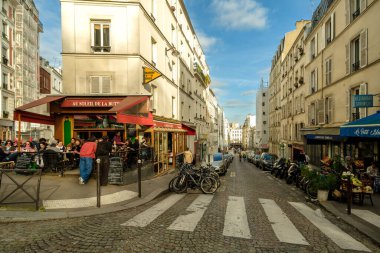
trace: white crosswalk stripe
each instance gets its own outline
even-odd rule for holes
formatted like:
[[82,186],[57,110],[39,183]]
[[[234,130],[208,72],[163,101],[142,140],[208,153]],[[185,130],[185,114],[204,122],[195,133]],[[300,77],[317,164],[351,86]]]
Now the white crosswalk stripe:
[[241,197],[229,196],[225,218],[223,233],[224,236],[236,237],[249,239],[251,238],[246,211],[244,199],[245,198]]
[[258,199],[263,207],[266,214],[271,224],[273,230],[279,241],[287,243],[306,245],[310,245],[309,244],[299,231],[296,228],[292,222],[288,218],[278,205],[273,200],[269,199]]
[[195,230],[196,226],[203,216],[208,206],[212,200],[213,199],[213,195],[199,195],[186,210],[187,212],[191,212],[191,213],[184,215],[179,216],[169,227],[168,229],[173,230],[187,231],[191,232]]
[[[303,203],[297,202],[287,202],[292,206],[333,242],[342,249],[347,250],[353,250],[371,252],[367,247],[355,239],[325,218],[319,209],[315,211]],[[260,198],[259,201],[276,236],[279,242],[301,245],[310,245],[309,243],[274,200]],[[252,239],[247,214],[244,197],[233,196],[229,196],[224,219],[223,236],[248,239]],[[175,219],[167,229],[179,231],[194,232],[214,198],[214,195],[207,195],[201,194],[186,208],[186,213],[172,218]],[[175,204],[183,198],[187,194],[173,194],[122,224],[122,226],[143,227],[147,226]],[[353,209],[352,213],[369,222],[376,226],[380,226],[380,218],[375,214],[365,210],[359,210]]]
[[185,194],[173,194],[168,197],[162,201],[150,208],[124,223],[120,225],[127,226],[144,227],[151,223],[153,221],[167,210],[177,202],[185,196]]
[[367,210],[353,209],[351,210],[352,214],[353,214],[375,226],[380,227],[380,216],[372,212]]
[[343,249],[352,250],[371,252],[368,248],[361,243],[356,240],[346,233],[344,232],[338,227],[325,218],[320,210],[315,211],[309,207],[302,203],[293,202],[289,202],[293,207],[303,215],[315,226],[341,248]]

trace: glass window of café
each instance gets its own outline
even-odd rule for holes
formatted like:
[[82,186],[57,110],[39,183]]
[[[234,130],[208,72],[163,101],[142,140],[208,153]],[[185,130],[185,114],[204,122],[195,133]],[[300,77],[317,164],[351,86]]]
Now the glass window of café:
[[123,137],[124,125],[116,122],[116,117],[109,115],[74,115],[74,137],[81,139],[87,139],[91,137],[91,136],[95,136],[96,138],[100,138],[105,135],[109,136],[110,139],[113,139],[117,132],[121,132],[121,137]]

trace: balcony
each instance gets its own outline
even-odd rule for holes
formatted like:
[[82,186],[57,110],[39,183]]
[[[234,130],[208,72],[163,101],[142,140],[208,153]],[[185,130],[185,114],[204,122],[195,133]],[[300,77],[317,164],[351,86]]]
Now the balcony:
[[352,20],[355,20],[360,14],[360,9],[357,9],[352,15]]
[[301,57],[304,53],[304,51],[302,47],[298,47],[298,49]]
[[298,82],[300,85],[304,84],[304,78],[302,77],[300,77],[298,81]]
[[111,46],[91,46],[92,51],[95,52],[104,52],[109,53],[111,49]]
[[2,62],[3,64],[8,65],[8,60],[4,55],[2,58]]
[[7,15],[7,11],[3,6],[2,11],[5,15],[6,17]]
[[207,84],[208,86],[208,81],[206,76],[204,74],[202,69],[198,63],[194,63],[194,70],[195,74],[197,74],[206,86]]
[[2,32],[2,38],[8,41],[8,37],[6,33],[4,32]]
[[327,46],[330,42],[331,44],[331,37],[327,37],[329,38],[326,38],[326,44]]
[[2,88],[6,90],[8,90],[8,83],[3,83]]
[[358,61],[352,64],[352,72],[354,72],[360,69],[360,61]]

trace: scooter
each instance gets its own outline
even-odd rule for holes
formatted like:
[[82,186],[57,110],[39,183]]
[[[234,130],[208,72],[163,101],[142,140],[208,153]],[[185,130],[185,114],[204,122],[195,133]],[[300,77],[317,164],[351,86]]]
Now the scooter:
[[296,181],[297,181],[297,178],[301,172],[299,164],[296,162],[292,162],[288,170],[286,182],[287,184],[291,184]]

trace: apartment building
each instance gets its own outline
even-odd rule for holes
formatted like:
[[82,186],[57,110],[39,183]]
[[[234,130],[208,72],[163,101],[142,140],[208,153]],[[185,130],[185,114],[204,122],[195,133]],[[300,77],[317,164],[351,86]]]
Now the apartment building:
[[242,128],[242,142],[243,148],[252,150],[254,147],[254,131],[256,124],[256,116],[254,115],[249,114],[247,115]]
[[14,49],[15,41],[14,35],[15,27],[15,10],[19,1],[11,0],[9,1],[1,1],[1,9],[2,23],[1,30],[2,34],[1,38],[1,54],[2,58],[1,63],[1,87],[0,85],[1,92],[0,97],[1,101],[0,106],[0,127],[1,139],[4,140],[12,138],[14,131],[13,113],[15,102],[15,87],[14,83],[15,71],[14,55],[15,47]]
[[268,119],[269,111],[269,87],[264,84],[263,80],[261,80],[260,88],[257,92],[256,97],[256,126],[254,138],[254,148],[259,151],[263,152],[269,150],[269,123]]
[[[196,155],[207,150],[206,145],[210,144],[209,135],[211,124],[208,120],[207,90],[211,82],[205,56],[189,17],[183,0],[145,0],[130,2],[122,2],[114,0],[106,1],[93,1],[61,0],[62,28],[63,92],[67,94],[84,95],[130,95],[150,96],[150,104],[155,126],[152,138],[159,140],[156,147],[165,147],[156,153],[167,153],[173,150],[175,146],[180,145],[178,152],[184,149],[184,145],[177,133],[185,133],[186,144]],[[162,76],[147,84],[143,84],[142,67],[148,67],[162,74]],[[140,132],[147,130],[143,128]]]
[[240,123],[230,123],[229,130],[229,144],[232,145],[236,145],[241,146],[242,142],[242,129],[239,124]]
[[[377,97],[380,92],[380,86],[376,85],[380,77],[380,48],[378,30],[376,22],[380,7],[379,1],[333,0],[322,0],[314,12],[311,21],[303,24],[294,40],[287,41],[290,50],[284,53],[285,47],[280,48],[276,53],[272,62],[271,81],[271,136],[273,151],[278,154],[291,157],[301,150],[305,150],[314,164],[319,164],[320,159],[326,155],[330,156],[339,155],[344,156],[349,155],[357,159],[369,160],[373,159],[377,160],[379,145],[376,135],[362,135],[361,132],[367,133],[373,131],[367,123],[362,123],[357,135],[341,130],[352,127],[351,122],[358,120],[365,120],[368,116],[377,118],[376,107],[380,105]],[[281,137],[275,134],[278,123],[278,93],[281,93]],[[361,107],[356,100],[364,97],[371,102]],[[281,89],[277,87],[279,77],[286,80],[281,81]],[[281,45],[286,44],[282,40]],[[281,75],[278,73],[281,67]]]

